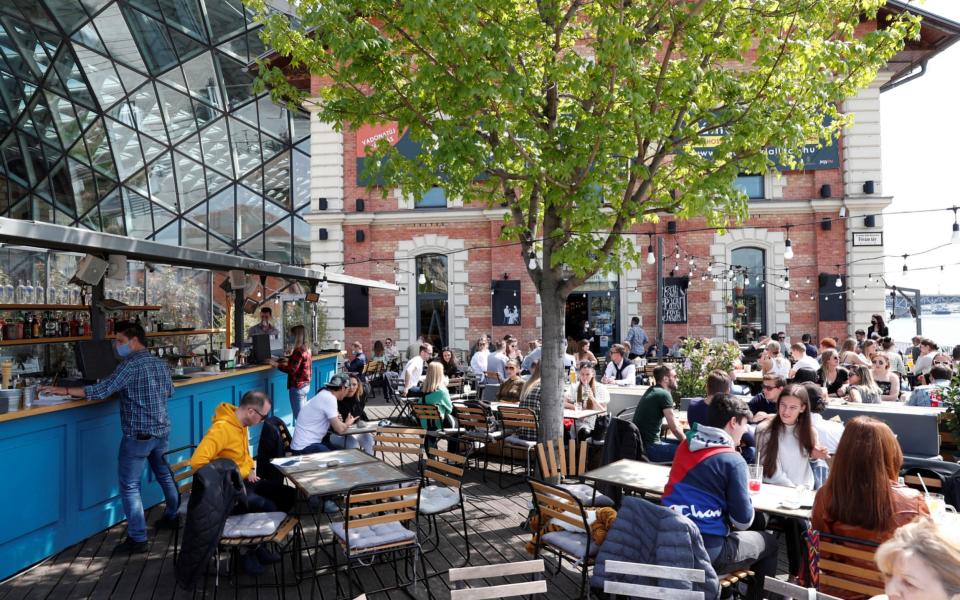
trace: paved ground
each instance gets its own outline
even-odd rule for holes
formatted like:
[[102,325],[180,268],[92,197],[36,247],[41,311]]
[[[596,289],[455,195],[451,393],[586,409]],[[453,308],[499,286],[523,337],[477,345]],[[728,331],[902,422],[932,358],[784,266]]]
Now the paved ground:
[[[39,599],[64,600],[76,598],[152,600],[199,597],[218,594],[227,598],[278,598],[279,590],[254,587],[274,582],[274,576],[269,571],[257,579],[241,575],[239,595],[234,592],[225,561],[220,562],[219,588],[215,590],[215,577],[211,574],[201,588],[191,593],[176,588],[174,576],[172,532],[162,531],[151,537],[149,553],[137,556],[114,555],[111,550],[123,538],[125,522],[71,547],[0,585],[0,600]],[[495,473],[491,470],[485,484],[477,471],[469,471],[465,478],[464,491],[466,500],[472,566],[531,559],[524,547],[530,536],[518,527],[526,515],[530,494],[526,485],[518,485],[502,490],[497,486]],[[465,545],[459,531],[459,513],[453,513],[441,527],[441,546],[426,555],[430,591],[436,598],[449,598],[446,572],[450,567],[464,565]],[[297,585],[290,583],[293,575],[291,563],[286,560],[287,598],[337,599],[333,575],[324,575]],[[559,574],[552,573],[555,562],[551,556],[547,563],[549,598],[577,598],[579,589],[579,574],[565,561]],[[358,568],[359,579],[369,590],[393,581],[393,568],[383,565]],[[309,516],[303,520],[307,540],[315,541],[318,529]],[[375,594],[379,599],[407,597],[402,591]],[[327,522],[318,527],[323,540],[329,543],[330,535]],[[161,515],[161,507],[154,507],[147,515],[149,524]],[[429,597],[422,582],[412,594],[417,598]],[[368,409],[372,416],[386,414],[383,407]],[[360,587],[354,586],[354,596],[360,593]],[[348,597],[345,588],[338,597]],[[490,584],[506,582],[493,579]]]

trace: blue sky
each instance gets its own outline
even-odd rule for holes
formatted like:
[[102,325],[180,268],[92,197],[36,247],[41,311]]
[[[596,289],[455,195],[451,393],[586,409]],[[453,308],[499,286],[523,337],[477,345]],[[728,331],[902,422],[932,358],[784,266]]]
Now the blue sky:
[[[883,193],[895,199],[886,212],[960,206],[960,68],[960,41],[929,62],[926,75],[881,95],[883,179]],[[945,211],[927,214],[886,216],[884,226],[885,255],[899,255],[924,250],[949,242],[953,216]],[[940,269],[902,273],[903,259],[898,257],[886,260],[886,278],[889,283],[919,288],[926,293],[960,293],[960,266],[946,267],[942,273]],[[908,266],[914,268],[960,262],[960,247],[953,246],[907,260]],[[960,22],[960,0],[929,0],[915,3],[923,9]]]

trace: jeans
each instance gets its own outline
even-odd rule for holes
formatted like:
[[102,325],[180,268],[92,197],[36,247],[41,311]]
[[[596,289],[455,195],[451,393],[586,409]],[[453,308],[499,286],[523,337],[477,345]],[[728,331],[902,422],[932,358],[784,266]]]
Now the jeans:
[[322,442],[318,442],[311,444],[300,450],[292,450],[293,454],[300,455],[331,451],[332,449],[326,445]]
[[138,542],[146,541],[146,523],[141,495],[141,481],[145,462],[149,462],[150,468],[161,487],[166,503],[165,517],[176,517],[179,506],[179,492],[169,467],[163,455],[168,449],[168,436],[154,437],[144,440],[124,435],[121,441],[118,457],[118,476],[122,506],[128,521],[127,528],[127,537]]
[[329,446],[335,449],[344,449],[359,448],[365,453],[373,456],[374,436],[370,433],[364,433],[345,436],[341,436],[334,433],[329,433]]
[[310,385],[309,383],[299,388],[288,388],[291,407],[294,420],[298,417],[302,405],[306,403],[308,393],[309,391]]
[[758,600],[762,598],[764,583],[766,576],[775,576],[778,563],[778,545],[776,537],[771,533],[764,531],[733,531],[726,538],[716,557],[711,552],[711,559],[718,575],[741,569],[749,568],[755,572],[754,582],[750,586],[747,596],[748,600]]
[[679,441],[672,439],[662,439],[654,444],[644,447],[644,453],[647,459],[652,462],[667,462],[672,461],[679,445]]

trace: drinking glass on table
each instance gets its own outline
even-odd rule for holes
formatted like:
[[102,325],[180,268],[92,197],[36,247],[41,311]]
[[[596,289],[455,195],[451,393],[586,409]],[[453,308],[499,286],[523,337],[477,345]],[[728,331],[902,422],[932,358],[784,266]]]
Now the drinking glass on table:
[[763,466],[758,464],[748,465],[748,489],[750,493],[756,493],[760,491],[762,485],[763,473]]
[[932,518],[936,520],[942,517],[948,512],[956,512],[956,509],[946,503],[944,495],[936,493],[926,493],[924,496],[925,502]]

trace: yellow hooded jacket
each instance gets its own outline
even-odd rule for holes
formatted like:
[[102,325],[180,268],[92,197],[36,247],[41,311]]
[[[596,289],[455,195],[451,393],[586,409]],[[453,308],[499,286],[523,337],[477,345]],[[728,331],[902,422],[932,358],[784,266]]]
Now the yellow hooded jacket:
[[196,449],[191,459],[191,465],[195,471],[216,459],[223,458],[229,459],[236,463],[239,469],[241,477],[245,479],[254,467],[254,461],[250,453],[249,444],[248,428],[242,425],[236,415],[236,406],[229,403],[221,403],[216,409],[212,420],[212,424]]

